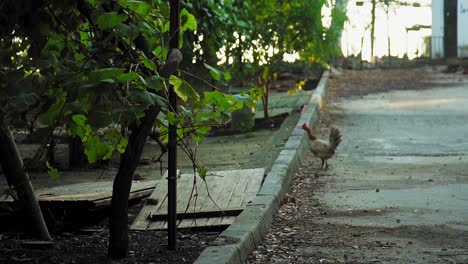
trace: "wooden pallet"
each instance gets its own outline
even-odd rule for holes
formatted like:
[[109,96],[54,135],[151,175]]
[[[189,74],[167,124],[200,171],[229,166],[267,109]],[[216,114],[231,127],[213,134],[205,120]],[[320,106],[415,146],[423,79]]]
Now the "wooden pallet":
[[[110,205],[112,193],[112,181],[106,181],[104,182],[90,182],[58,186],[47,188],[37,189],[38,200],[41,206],[65,208],[69,208],[94,209]],[[154,188],[158,185],[159,181],[143,181],[141,182],[133,182],[129,198],[131,200],[147,197],[153,192]],[[0,197],[0,203],[4,203],[6,205],[13,202],[13,199],[9,196],[7,197],[4,195]]]
[[[189,174],[183,174],[178,177],[178,181],[177,194],[178,198],[177,202],[178,228],[193,228],[211,226],[223,226],[230,225],[236,217],[255,196],[261,185],[264,175],[264,168],[259,169],[253,169],[222,171],[214,172],[206,177],[206,183],[200,177]],[[167,182],[164,177],[148,199],[148,203],[144,206],[132,225],[130,229],[137,230],[156,230],[167,229]]]

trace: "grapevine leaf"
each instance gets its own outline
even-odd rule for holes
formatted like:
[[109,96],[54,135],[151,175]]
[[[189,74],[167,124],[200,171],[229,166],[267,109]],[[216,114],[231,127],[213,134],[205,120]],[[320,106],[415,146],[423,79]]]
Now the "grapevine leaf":
[[146,80],[148,87],[155,90],[156,91],[160,91],[164,89],[164,85],[163,80],[161,77],[155,75],[148,78],[146,78]]
[[140,55],[140,58],[145,66],[147,68],[152,71],[155,71],[156,69],[157,68],[155,63],[151,60],[142,52]]
[[98,69],[90,72],[88,76],[89,77],[89,81],[95,81],[97,82],[110,79],[114,79],[112,80],[118,79],[118,77],[123,75],[125,70],[126,69],[120,68],[101,68],[103,69]]
[[181,12],[181,15],[183,22],[180,29],[182,32],[188,30],[193,30],[193,31],[197,30],[197,23],[195,17],[184,8]]
[[116,12],[108,12],[110,13],[105,13],[99,16],[97,20],[97,23],[100,30],[103,30],[109,28],[115,27],[121,23],[128,19],[128,15],[124,14],[119,14]]
[[205,63],[204,62],[205,69],[206,67],[209,71],[210,69],[210,73],[213,78],[214,79],[218,81],[222,80],[221,79],[221,73],[222,75],[221,71]]
[[60,176],[60,175],[57,168],[53,167],[49,162],[50,161],[46,161],[46,165],[49,176],[50,176],[54,179],[58,179]]
[[89,164],[90,163],[95,163],[97,160],[101,159],[105,160],[110,158],[115,148],[114,146],[105,142],[101,141],[99,137],[95,135],[89,137],[86,143],[85,149],[84,151],[88,159]]
[[171,75],[169,81],[169,83],[173,85],[175,93],[185,102],[187,102],[189,98],[190,99],[196,101],[198,101],[200,98],[199,94],[194,90],[192,86],[185,81],[173,75]]
[[206,167],[202,166],[198,169],[198,173],[200,177],[204,180],[207,174],[207,170],[208,171]]
[[129,73],[124,73],[117,75],[117,80],[121,82],[132,81],[136,81],[140,79],[140,75],[138,73],[134,72],[127,72]]
[[132,95],[132,101],[140,104],[147,105],[154,105],[165,106],[166,104],[164,99],[160,96],[147,90],[134,90],[134,91]]

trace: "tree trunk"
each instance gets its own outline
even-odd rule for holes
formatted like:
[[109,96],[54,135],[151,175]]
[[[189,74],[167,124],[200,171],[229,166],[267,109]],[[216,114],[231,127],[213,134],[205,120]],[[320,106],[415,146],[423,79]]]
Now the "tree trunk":
[[[337,53],[333,53],[331,58],[332,64],[336,65],[338,62],[338,58],[343,57],[343,54],[341,50],[341,44],[342,34],[344,27],[347,8],[348,0],[336,0],[334,7],[332,12],[335,13],[335,16],[331,22],[331,31],[335,36],[334,41],[335,42],[331,44]],[[339,15],[338,14],[342,14],[342,17]]]
[[27,216],[29,216],[40,238],[44,240],[52,240],[46,225],[31,183],[28,175],[10,129],[5,122],[5,120],[0,115],[0,153],[2,153],[0,160],[1,165],[9,186],[14,188],[18,197],[19,201],[23,204],[24,208],[22,208]]
[[264,118],[265,120],[269,118],[269,103],[270,85],[270,80],[264,80],[265,82],[263,86],[264,88],[264,93],[262,97],[264,114]]
[[[140,119],[139,125],[133,125],[130,129],[130,133],[129,141],[124,153],[121,158],[118,172],[114,179],[112,197],[109,220],[109,229],[110,235],[109,239],[108,256],[113,259],[121,259],[127,257],[129,240],[128,235],[128,200],[132,182],[133,175],[140,159],[146,139],[150,133],[157,116],[160,111],[160,106],[152,106],[145,111],[145,116]],[[162,77],[167,78],[175,72],[182,61],[182,53],[177,49],[173,49],[169,51],[167,60],[160,70]]]
[[113,183],[113,189],[111,206],[110,210],[109,227],[109,233],[110,231],[108,254],[110,258],[117,259],[121,259],[127,257],[129,240],[128,235],[128,200],[132,182],[133,176],[139,161],[147,138],[151,130],[157,116],[160,110],[159,106],[152,106],[147,111],[139,126],[134,126],[131,130],[129,141],[124,154],[122,155],[118,171]]
[[69,140],[69,167],[72,168],[81,168],[87,164],[87,159],[85,154],[84,153],[84,149],[83,144],[80,138],[76,137],[70,137]]

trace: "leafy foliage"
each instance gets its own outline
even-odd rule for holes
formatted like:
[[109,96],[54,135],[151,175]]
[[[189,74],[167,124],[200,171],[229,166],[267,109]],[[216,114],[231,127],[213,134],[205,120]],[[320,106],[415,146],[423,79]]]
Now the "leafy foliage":
[[[239,98],[217,92],[199,94],[188,82],[179,76],[173,75],[165,80],[159,73],[168,53],[169,25],[169,7],[167,1],[157,0],[121,0],[117,1],[95,0],[33,2],[24,0],[8,0],[0,2],[2,13],[0,20],[4,26],[0,28],[0,77],[2,81],[0,92],[1,114],[8,117],[15,125],[28,126],[32,131],[37,126],[47,126],[53,130],[65,127],[70,136],[81,138],[89,163],[110,158],[115,152],[123,153],[128,141],[122,129],[138,123],[150,106],[158,106],[162,111],[160,120],[155,124],[163,140],[166,136],[168,122],[177,123],[180,127],[178,133],[181,139],[190,134],[196,141],[200,141],[212,127],[228,120],[229,112],[238,108],[241,103],[248,101],[253,104],[251,99]],[[168,85],[173,85],[176,93],[183,103],[177,116],[171,116],[167,110],[167,97]],[[193,14],[186,9],[181,10],[181,33],[200,29]],[[230,80],[230,74],[207,65],[208,69],[216,80],[225,81]],[[17,121],[16,116],[23,117]],[[182,37],[181,48],[184,43]]]
[[332,7],[332,26],[327,28],[322,25],[322,8],[332,4],[325,0],[311,1],[307,0],[295,1],[264,0],[254,1],[225,0],[221,1],[205,0],[187,2],[187,9],[193,13],[198,21],[197,31],[184,33],[187,44],[184,49],[184,57],[192,60],[185,60],[186,66],[201,75],[206,74],[202,65],[209,70],[212,78],[218,81],[223,81],[223,75],[219,72],[211,70],[209,65],[220,64],[221,69],[229,69],[233,78],[230,82],[237,86],[260,87],[264,90],[264,103],[268,101],[269,85],[284,65],[285,57],[289,55],[297,55],[299,63],[305,64],[306,68],[319,65],[327,64],[330,58],[340,53],[339,46],[339,40],[346,16],[344,10],[340,5]]

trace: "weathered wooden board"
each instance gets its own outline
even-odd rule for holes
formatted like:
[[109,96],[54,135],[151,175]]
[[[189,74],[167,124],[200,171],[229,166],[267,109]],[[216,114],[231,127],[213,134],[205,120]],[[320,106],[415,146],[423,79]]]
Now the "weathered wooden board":
[[[231,224],[235,218],[235,214],[239,213],[253,199],[260,187],[264,176],[264,168],[259,169],[251,169],[222,171],[214,172],[208,175],[205,182],[197,176],[190,174],[183,174],[178,177],[178,189],[177,213],[179,217],[178,228],[192,228],[208,226],[223,226]],[[137,230],[154,230],[167,229],[167,223],[166,219],[167,211],[167,182],[164,177],[160,184],[154,190],[148,201],[147,205],[144,206],[132,225],[130,229]]]
[[[66,185],[47,188],[37,189],[36,192],[38,199],[41,205],[57,207],[91,208],[96,208],[110,205],[112,193],[112,181],[106,181],[104,182],[90,182]],[[154,188],[158,185],[159,181],[144,181],[140,182],[133,182],[129,198],[131,200],[141,198],[148,196],[153,192]],[[2,195],[4,196],[0,196],[0,203],[10,203],[14,200],[9,196]]]

